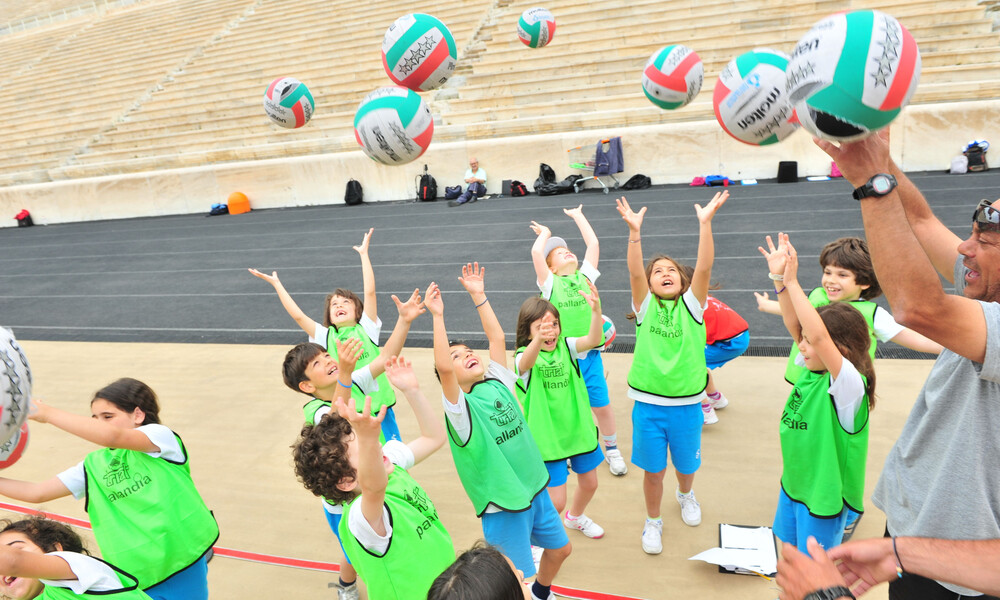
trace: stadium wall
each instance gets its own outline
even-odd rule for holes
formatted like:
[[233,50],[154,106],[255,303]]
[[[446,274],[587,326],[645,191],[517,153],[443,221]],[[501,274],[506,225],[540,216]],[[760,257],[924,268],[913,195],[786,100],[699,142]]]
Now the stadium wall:
[[[566,149],[613,136],[622,136],[626,169],[619,179],[639,172],[650,176],[654,184],[684,183],[699,175],[722,173],[732,179],[768,179],[776,177],[778,161],[797,160],[799,177],[829,174],[830,161],[802,131],[779,144],[761,148],[749,147],[728,137],[714,121],[693,122],[433,144],[424,156],[407,166],[391,167],[376,164],[359,151],[155,171],[0,188],[0,227],[16,227],[13,216],[25,207],[39,224],[182,214],[207,213],[212,203],[223,202],[234,190],[247,194],[254,209],[342,204],[346,183],[352,177],[363,183],[366,201],[397,201],[415,197],[415,179],[426,163],[438,182],[440,196],[445,186],[461,184],[469,156],[477,156],[489,175],[488,193],[498,195],[503,179],[521,180],[530,190],[541,162],[551,165],[560,178],[579,172],[569,168]],[[893,156],[905,171],[947,170],[951,160],[972,139],[1000,140],[999,100],[909,106],[891,127]],[[988,154],[991,167],[1000,164],[997,153]]]

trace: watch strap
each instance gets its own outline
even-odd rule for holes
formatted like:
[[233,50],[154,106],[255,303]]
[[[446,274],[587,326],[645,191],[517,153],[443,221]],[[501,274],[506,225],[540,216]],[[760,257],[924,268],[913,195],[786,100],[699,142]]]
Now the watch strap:
[[852,600],[856,600],[856,598],[849,588],[842,586],[834,586],[818,590],[817,590],[805,596],[804,600],[836,600],[842,598],[849,598]]

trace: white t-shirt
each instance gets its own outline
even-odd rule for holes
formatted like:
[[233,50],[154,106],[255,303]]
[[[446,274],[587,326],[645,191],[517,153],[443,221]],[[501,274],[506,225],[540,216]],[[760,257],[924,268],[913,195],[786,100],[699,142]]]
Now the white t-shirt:
[[[363,394],[368,395],[378,390],[378,386],[370,370],[370,365],[367,365],[352,372],[351,378],[353,384],[357,385]],[[313,422],[318,423],[321,418],[332,411],[332,406],[323,405],[313,413]],[[324,502],[324,505],[328,504]]]
[[465,178],[466,180],[474,177],[478,179],[482,180],[484,185],[487,179],[487,175],[485,169],[479,167],[474,173],[471,168],[466,170]]
[[90,556],[73,552],[56,551],[47,554],[51,556],[57,556],[67,562],[72,572],[76,575],[77,579],[55,580],[39,579],[44,585],[68,589],[77,594],[83,594],[87,592],[105,592],[116,591],[124,589],[115,571],[107,564]]
[[[386,536],[379,536],[364,516],[360,501],[356,501],[351,506],[347,516],[349,530],[364,548],[375,555],[382,556],[387,551],[392,535],[392,528],[387,510],[383,503],[382,516],[382,524],[386,531]],[[382,446],[382,452],[396,466],[407,470],[413,467],[415,463],[415,457],[411,449],[404,443],[397,440],[389,440]]]
[[[151,442],[160,448],[160,452],[146,452],[150,456],[156,458],[162,458],[171,462],[178,463],[184,463],[186,458],[178,440],[174,433],[166,426],[159,424],[148,424],[135,428],[147,436]],[[83,460],[76,465],[56,475],[77,500],[81,498],[86,494],[86,476]]]
[[[362,311],[362,317],[358,323],[376,346],[379,346],[379,341],[382,324],[381,318],[377,321],[373,321]],[[324,327],[321,323],[316,323],[316,328],[313,334],[309,339],[310,342],[315,343],[327,349],[328,333],[329,327]]]
[[[863,378],[856,368],[847,358],[843,358],[839,375],[835,380],[828,374],[831,380],[829,387],[829,393],[833,398],[839,421],[844,430],[849,433],[855,433],[855,420],[864,400],[865,392],[865,386]],[[800,353],[794,360],[795,364],[800,367],[806,368],[804,359]]]
[[873,329],[877,340],[884,343],[889,341],[905,329],[905,327],[897,323],[889,312],[878,306],[873,313]]

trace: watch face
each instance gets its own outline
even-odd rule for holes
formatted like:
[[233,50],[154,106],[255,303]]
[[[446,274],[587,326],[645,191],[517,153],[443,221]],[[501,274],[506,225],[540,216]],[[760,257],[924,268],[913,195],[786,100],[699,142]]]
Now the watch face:
[[878,175],[873,177],[871,181],[872,188],[875,193],[879,195],[886,195],[892,188],[889,178],[883,175]]

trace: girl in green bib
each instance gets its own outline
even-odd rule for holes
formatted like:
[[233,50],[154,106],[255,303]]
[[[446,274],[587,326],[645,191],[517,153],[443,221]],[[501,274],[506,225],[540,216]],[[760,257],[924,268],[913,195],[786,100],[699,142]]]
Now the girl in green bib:
[[[590,310],[590,320],[587,334],[582,337],[566,337],[562,334],[559,310],[549,301],[539,297],[528,298],[519,310],[516,332],[515,370],[518,376],[517,389],[527,423],[535,438],[549,474],[548,492],[566,527],[580,531],[590,538],[603,538],[604,529],[583,513],[596,492],[598,481],[596,469],[603,461],[581,365],[588,352],[602,343],[603,333],[599,298],[595,287],[590,283],[590,295],[580,291]],[[567,505],[568,462],[577,476],[578,485],[568,511],[562,514]]]
[[700,444],[704,419],[701,404],[706,397],[707,369],[705,356],[706,332],[703,318],[714,259],[714,243],[711,224],[715,213],[728,199],[728,191],[716,194],[706,206],[694,205],[699,224],[698,254],[693,276],[688,279],[679,263],[664,255],[654,256],[644,268],[640,231],[647,208],[634,212],[624,197],[617,200],[617,208],[629,229],[627,256],[634,318],[637,324],[635,351],[628,377],[628,395],[633,401],[633,463],[645,472],[643,486],[647,515],[641,539],[643,550],[651,555],[662,552],[662,530],[661,505],[668,450],[678,484],[675,496],[681,508],[681,519],[691,527],[701,523],[701,510],[692,489],[695,474],[701,463]]
[[52,599],[67,600],[98,596],[119,600],[150,600],[149,596],[139,589],[136,578],[110,564],[88,554],[80,537],[67,526],[58,522],[36,517],[14,522],[6,521],[0,522],[0,563],[3,567],[0,577],[0,594],[13,600]]
[[810,535],[827,549],[840,544],[847,520],[862,513],[869,428],[869,412],[874,405],[875,373],[869,350],[870,340],[868,325],[861,313],[845,301],[814,308],[797,279],[797,255],[786,234],[780,232],[777,246],[767,237],[768,250],[760,249],[767,261],[786,327],[798,345],[799,355],[797,362],[804,368],[786,402],[779,425],[783,465],[780,491],[773,531],[778,538],[806,552]]
[[102,557],[136,577],[140,588],[155,600],[207,600],[207,554],[219,536],[218,525],[192,482],[187,451],[179,436],[159,422],[156,394],[143,382],[125,377],[99,390],[91,402],[92,417],[72,414],[34,400],[34,412],[28,417],[37,422],[47,423],[103,447],[88,454],[82,462],[46,481],[36,483],[0,478],[0,494],[22,501],[40,503],[70,495],[86,499],[86,508]]

